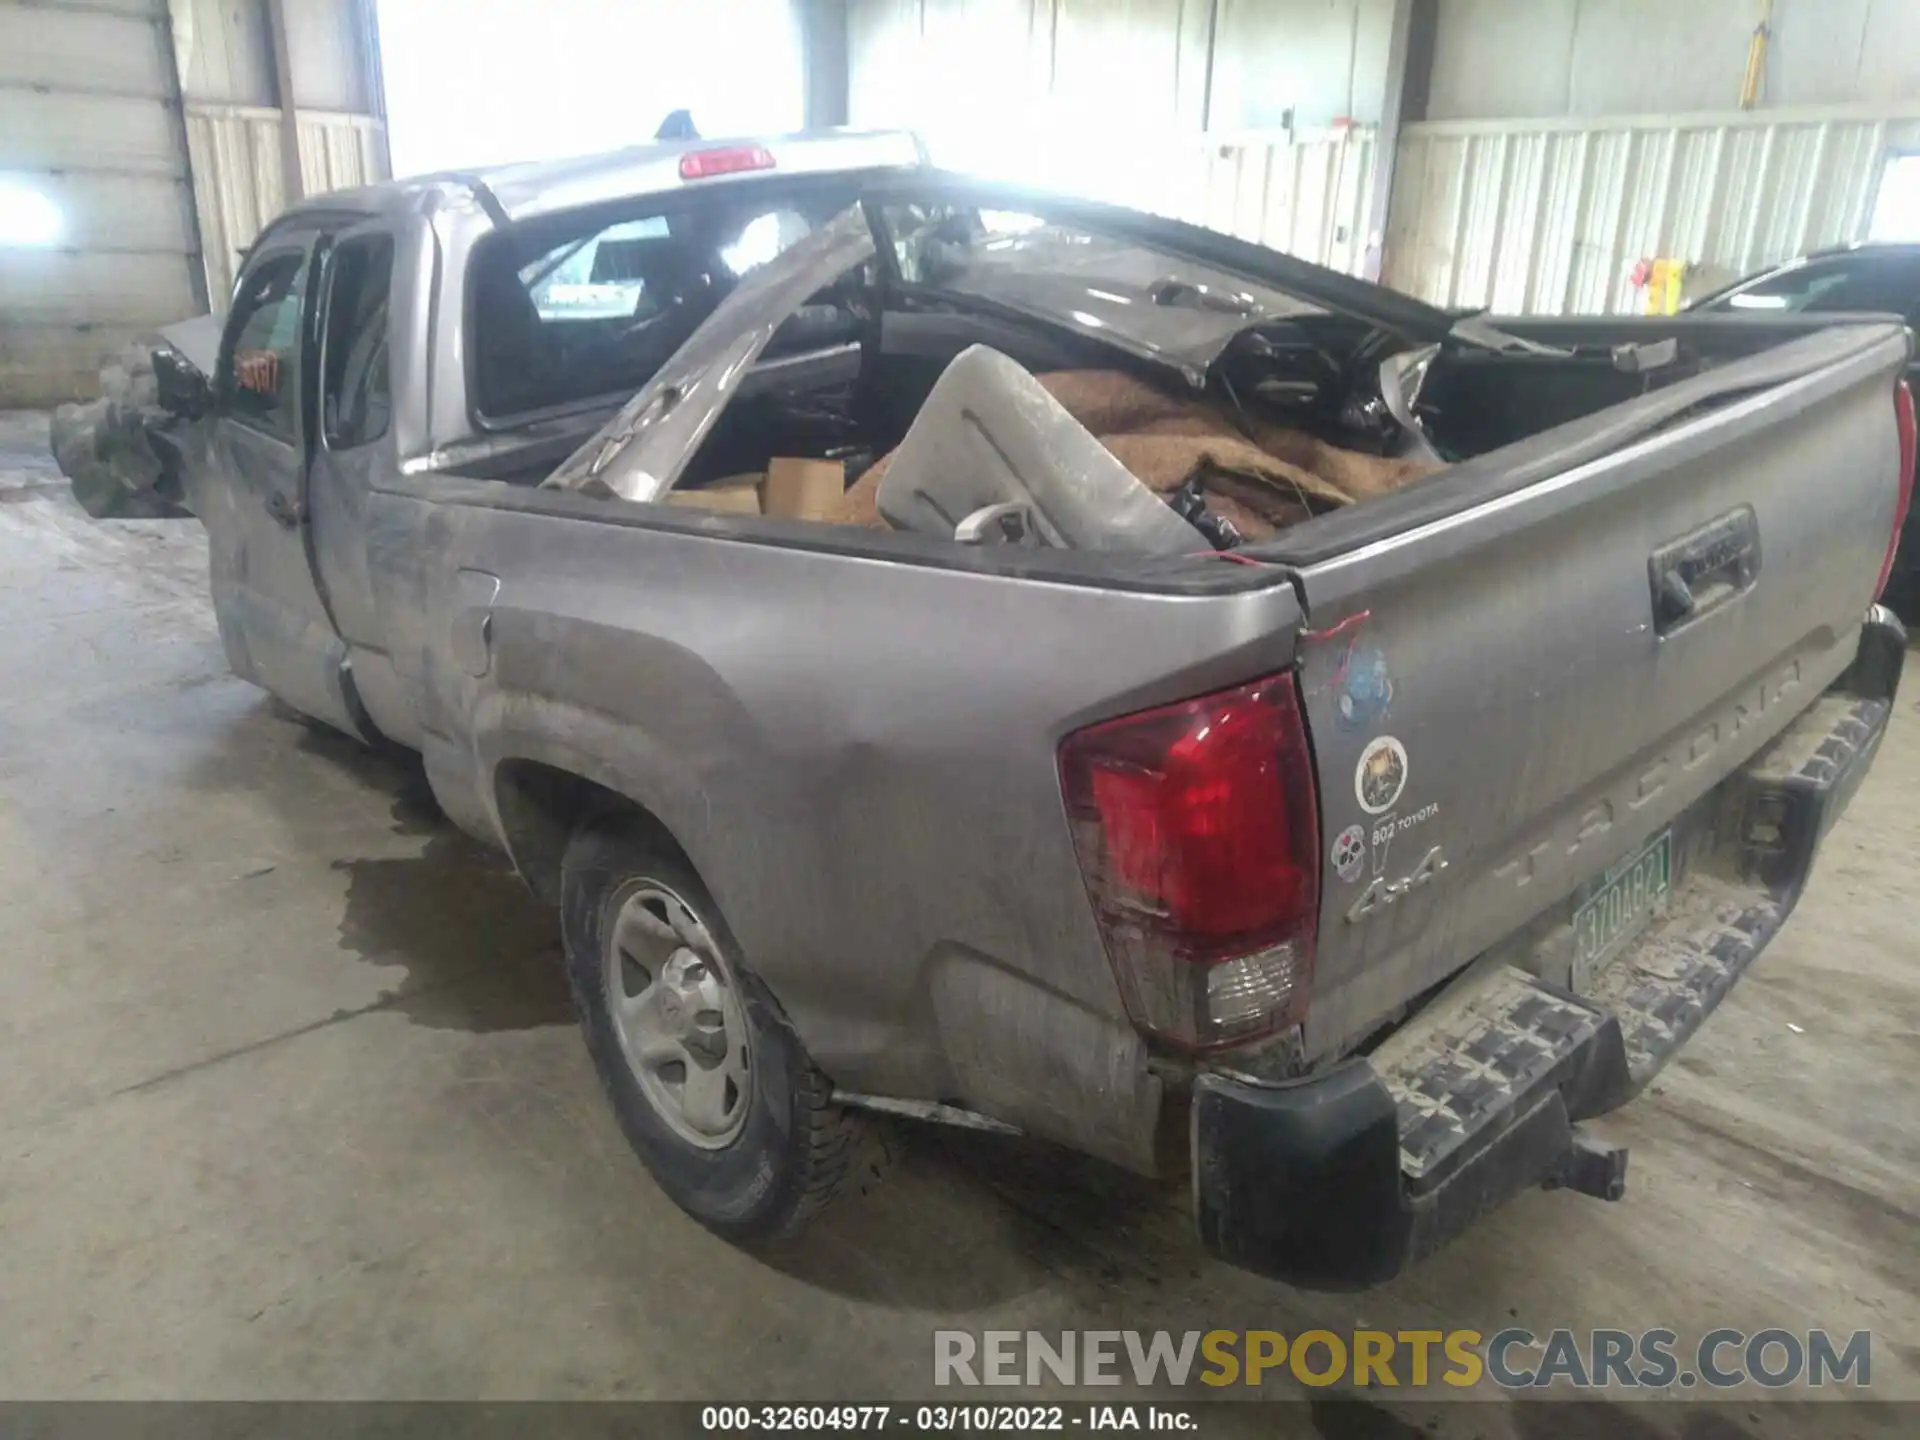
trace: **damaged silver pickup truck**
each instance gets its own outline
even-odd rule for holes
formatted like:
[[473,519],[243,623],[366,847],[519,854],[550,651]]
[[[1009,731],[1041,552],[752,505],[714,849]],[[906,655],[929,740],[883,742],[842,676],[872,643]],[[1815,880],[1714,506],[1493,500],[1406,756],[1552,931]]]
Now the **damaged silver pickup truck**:
[[158,362],[188,501],[209,532],[220,635],[236,672],[347,734],[414,747],[448,816],[509,854],[531,888],[557,905],[586,1040],[627,1136],[660,1185],[696,1218],[739,1241],[791,1234],[843,1185],[862,1116],[876,1110],[1024,1131],[1151,1175],[1189,1171],[1201,1240],[1224,1260],[1309,1287],[1379,1283],[1529,1185],[1619,1197],[1626,1159],[1581,1126],[1630,1100],[1708,1015],[1785,921],[1886,727],[1906,637],[1877,600],[1914,471],[1906,328],[1869,317],[1486,322],[1168,219],[1000,188],[928,170],[905,135],[664,144],[597,159],[402,182],[308,200],[272,224],[248,256],[218,346],[182,334]]

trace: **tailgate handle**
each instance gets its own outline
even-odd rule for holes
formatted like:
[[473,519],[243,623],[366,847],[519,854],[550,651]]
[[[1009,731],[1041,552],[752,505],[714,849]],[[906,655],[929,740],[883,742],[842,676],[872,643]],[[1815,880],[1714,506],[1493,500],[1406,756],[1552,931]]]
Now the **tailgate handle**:
[[1754,584],[1762,561],[1757,518],[1751,506],[1742,506],[1654,550],[1648,561],[1655,632],[1662,637],[1746,594]]

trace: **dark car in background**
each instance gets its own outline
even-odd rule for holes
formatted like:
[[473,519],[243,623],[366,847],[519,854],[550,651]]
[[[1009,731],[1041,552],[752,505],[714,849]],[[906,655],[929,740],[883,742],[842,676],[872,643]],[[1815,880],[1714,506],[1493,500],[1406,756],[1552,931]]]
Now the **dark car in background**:
[[[1699,299],[1687,308],[1695,312],[1752,314],[1874,312],[1897,315],[1920,329],[1920,244],[1862,244],[1821,250],[1760,272]],[[1911,625],[1920,615],[1920,532],[1911,516],[1893,560],[1883,600]],[[1910,381],[1920,381],[1920,363],[1909,370]]]

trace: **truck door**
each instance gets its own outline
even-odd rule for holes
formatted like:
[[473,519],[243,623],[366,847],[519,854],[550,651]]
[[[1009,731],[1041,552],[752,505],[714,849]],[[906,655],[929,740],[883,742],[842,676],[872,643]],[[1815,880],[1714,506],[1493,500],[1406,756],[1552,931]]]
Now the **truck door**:
[[380,585],[369,571],[369,496],[376,484],[398,473],[389,362],[396,234],[386,221],[335,234],[320,269],[318,368],[315,437],[309,448],[308,529],[319,592],[347,649],[351,693],[375,726],[390,739],[418,747],[418,717],[394,666]]
[[233,670],[302,712],[366,739],[349,698],[344,663],[347,652],[316,584],[307,498],[308,457],[315,426],[316,274],[325,239],[312,230],[273,233],[248,257],[223,334],[215,379],[215,406],[201,516],[210,538],[212,584],[223,643]]

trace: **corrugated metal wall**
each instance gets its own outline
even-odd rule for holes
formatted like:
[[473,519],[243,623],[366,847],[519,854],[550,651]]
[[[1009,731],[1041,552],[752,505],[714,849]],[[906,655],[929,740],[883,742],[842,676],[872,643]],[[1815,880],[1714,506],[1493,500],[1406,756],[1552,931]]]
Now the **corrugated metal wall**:
[[1255,137],[1190,145],[1184,155],[1171,156],[1138,196],[1111,198],[1238,236],[1348,273],[1361,274],[1366,256],[1366,225],[1376,153],[1375,133],[1370,127],[1294,137]]
[[[192,103],[187,108],[187,129],[208,287],[214,311],[223,313],[243,254],[265,224],[285,207],[285,195],[279,137],[280,111],[274,108]],[[386,178],[386,159],[381,122],[373,116],[300,110],[298,119],[303,189],[309,195],[353,187]]]
[[19,193],[37,194],[59,211],[59,230],[46,245],[0,245],[0,405],[41,405],[96,385],[100,360],[136,333],[197,310],[196,278],[199,273],[187,163],[162,0],[95,0],[85,7],[0,4],[0,175]]
[[1638,311],[1643,299],[1629,278],[1640,258],[1679,257],[1695,267],[1689,294],[1817,247],[1865,238],[1881,163],[1889,149],[1920,149],[1920,103],[1905,106],[1548,121],[1439,122],[1407,126],[1402,133],[1387,227],[1384,277],[1388,284],[1439,304],[1525,314]]
[[[177,63],[185,95],[186,132],[194,180],[194,197],[212,309],[224,312],[241,256],[265,224],[286,206],[286,192],[280,146],[281,111],[273,67],[271,34],[263,0],[171,0]],[[386,179],[389,172],[371,10],[365,0],[284,0],[303,192],[312,195]]]

